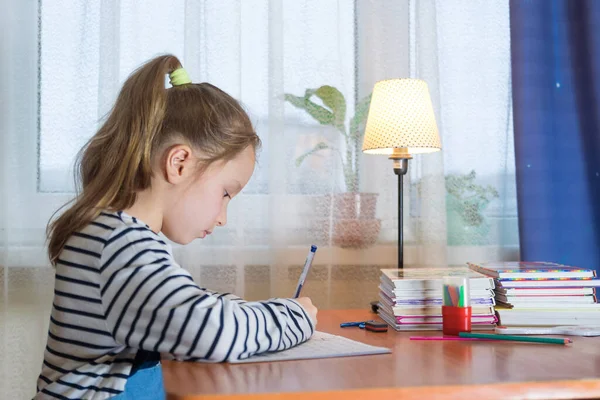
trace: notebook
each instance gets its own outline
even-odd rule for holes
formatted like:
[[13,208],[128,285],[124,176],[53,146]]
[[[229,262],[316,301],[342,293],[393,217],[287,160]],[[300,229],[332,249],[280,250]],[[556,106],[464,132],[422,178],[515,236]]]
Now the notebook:
[[501,294],[496,294],[496,300],[501,303],[510,304],[514,306],[521,305],[526,305],[529,307],[535,307],[534,304],[550,305],[555,304],[562,304],[574,307],[578,304],[596,304],[597,298],[593,295],[558,296],[508,296]]
[[[422,300],[435,299],[441,302],[443,298],[442,291],[442,285],[440,284],[437,288],[433,289],[410,290],[396,289],[389,281],[389,280],[382,277],[380,281],[379,289],[398,300]],[[470,288],[471,301],[478,298],[494,298],[493,285],[487,288],[476,289]]]
[[[380,307],[378,311],[379,316],[393,328],[397,331],[417,331],[438,330],[442,330],[442,322],[434,323],[398,323],[393,316],[384,309]],[[483,322],[481,321],[472,321],[471,329],[474,331],[489,330],[494,330],[494,325],[497,320],[494,316],[488,321]]]
[[487,263],[467,263],[469,267],[473,270],[501,280],[510,279],[542,279],[546,280],[559,279],[590,279],[596,276],[594,270],[563,265],[555,263],[545,262],[489,262]]
[[467,267],[433,267],[431,268],[415,268],[393,269],[382,269],[381,280],[396,290],[400,289],[405,290],[439,290],[441,294],[442,286],[442,279],[446,276],[462,276],[469,277],[470,290],[488,289],[492,289],[494,285],[493,279],[480,273],[471,270]]
[[592,287],[588,288],[582,287],[564,288],[566,287],[555,288],[557,287],[549,288],[540,288],[536,287],[532,288],[508,288],[500,287],[495,289],[496,295],[502,294],[501,295],[517,297],[534,296],[575,296],[596,295],[596,290]]
[[544,309],[536,308],[522,310],[518,309],[499,306],[496,309],[501,325],[510,326],[548,326],[571,325],[591,325],[600,326],[600,312],[597,310],[585,310],[587,309],[576,310],[565,308]]
[[[395,304],[394,300],[389,297],[384,292],[380,292],[380,302],[393,312],[394,315],[399,316],[442,316],[442,306],[441,301],[439,304],[425,305],[420,304],[406,305],[399,305]],[[494,304],[478,304],[476,303],[471,306],[472,310],[472,314],[489,315],[494,315]]]
[[568,287],[575,288],[580,288],[585,287],[587,288],[600,286],[600,279],[596,278],[581,278],[579,279],[570,279],[566,280],[560,279],[538,280],[531,279],[517,280],[498,280],[496,289],[523,288],[564,288]]
[[299,345],[283,351],[258,354],[247,359],[241,360],[231,361],[231,363],[246,363],[263,362],[284,361],[306,359],[313,359],[354,356],[385,354],[391,353],[390,349],[382,347],[378,347],[369,345],[340,336],[334,335],[319,331],[315,331],[312,337],[307,341]]
[[[397,324],[442,324],[443,320],[442,316],[396,316],[395,319]],[[473,315],[471,318],[472,324],[494,324],[498,321],[495,315]]]

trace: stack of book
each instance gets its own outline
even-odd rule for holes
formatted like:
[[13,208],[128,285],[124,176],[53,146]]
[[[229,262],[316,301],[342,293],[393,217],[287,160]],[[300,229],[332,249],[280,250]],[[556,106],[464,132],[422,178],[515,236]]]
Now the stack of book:
[[457,275],[469,277],[470,295],[472,311],[472,330],[489,330],[494,328],[497,320],[494,310],[494,304],[493,279],[464,267],[449,267],[445,268],[420,268],[386,269],[381,270],[380,285],[379,316],[395,329],[400,331],[423,330],[442,330],[442,281],[443,277]]
[[575,326],[600,325],[600,305],[597,301],[596,294],[596,287],[600,286],[600,282],[594,270],[580,268],[545,262],[497,262],[480,264],[472,263],[467,264],[472,270],[493,278],[495,282],[495,290],[496,310],[501,326]]

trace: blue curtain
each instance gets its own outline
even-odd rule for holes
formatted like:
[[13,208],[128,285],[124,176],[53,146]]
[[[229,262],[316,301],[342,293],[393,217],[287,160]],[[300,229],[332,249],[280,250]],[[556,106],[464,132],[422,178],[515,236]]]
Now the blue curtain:
[[523,261],[554,261],[598,270],[600,266],[600,0],[510,0],[512,77],[516,169],[521,255]]

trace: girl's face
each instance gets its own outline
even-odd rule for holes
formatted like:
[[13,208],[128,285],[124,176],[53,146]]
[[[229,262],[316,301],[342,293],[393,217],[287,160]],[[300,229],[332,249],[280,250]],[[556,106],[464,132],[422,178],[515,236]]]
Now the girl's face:
[[189,173],[187,180],[173,186],[171,193],[172,199],[167,199],[167,203],[163,213],[162,231],[170,240],[180,244],[186,244],[198,238],[203,238],[212,233],[216,226],[224,226],[227,221],[227,207],[232,198],[242,190],[248,182],[254,170],[255,162],[255,152],[252,147],[248,147],[231,160],[227,162],[216,162],[212,164],[201,175]]

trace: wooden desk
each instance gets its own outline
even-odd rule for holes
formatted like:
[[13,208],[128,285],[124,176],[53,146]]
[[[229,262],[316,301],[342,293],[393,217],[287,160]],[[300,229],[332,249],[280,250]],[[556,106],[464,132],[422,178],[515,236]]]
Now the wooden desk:
[[413,332],[399,333],[391,330],[386,333],[374,333],[354,328],[339,328],[340,322],[373,319],[374,315],[364,310],[319,311],[318,330],[343,336],[374,345],[392,348],[393,354],[369,356],[235,365],[168,362],[163,362],[163,374],[169,399],[267,399],[322,400],[359,398],[366,399],[437,398],[435,399],[519,398],[555,399],[560,398],[600,398],[600,338],[586,338],[574,337],[574,343],[570,346],[507,342],[409,341],[409,335],[438,335],[442,332]]

